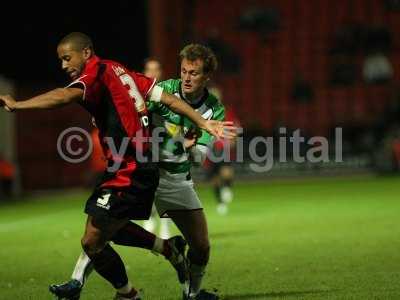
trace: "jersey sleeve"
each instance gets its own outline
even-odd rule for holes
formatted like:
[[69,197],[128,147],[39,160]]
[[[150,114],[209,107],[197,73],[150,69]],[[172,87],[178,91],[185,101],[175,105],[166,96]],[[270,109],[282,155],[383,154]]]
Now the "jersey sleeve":
[[171,79],[163,81],[162,81],[157,84],[157,85],[161,87],[166,91],[171,94],[173,94],[176,88],[177,83],[177,80]]
[[177,114],[173,112],[167,107],[163,104],[159,102],[150,101],[146,101],[146,106],[149,112],[154,113],[162,117],[166,120],[172,123],[179,125],[181,121],[180,115]]
[[71,87],[82,88],[84,92],[83,96],[83,100],[92,99],[94,95],[95,91],[95,84],[96,80],[95,76],[93,76],[89,74],[85,74],[75,80],[66,87],[67,88]]
[[[213,114],[211,118],[213,120],[223,121],[225,118],[225,109],[223,105],[221,103],[217,102],[212,108],[213,112]],[[200,138],[198,139],[197,144],[200,145],[209,146],[214,140],[214,136],[213,136],[206,131],[202,129],[202,134]]]
[[[155,113],[155,114],[159,115],[170,122],[176,124],[180,124],[181,120],[180,116],[177,114],[173,112],[166,106],[160,102],[148,100],[147,102],[146,100],[146,106],[149,112]],[[166,80],[168,81],[164,81],[157,83],[157,86],[170,93],[174,93],[171,89],[171,84],[172,80]]]
[[[153,101],[148,98],[147,97],[146,106],[149,112],[155,113],[159,114],[159,110],[161,109],[162,105],[163,104],[158,101]],[[163,88],[162,82],[160,82],[156,84],[158,86],[162,88]]]
[[131,76],[133,77],[139,91],[145,100],[147,98],[150,92],[156,83],[156,79],[152,78],[150,78],[140,73],[131,72]]

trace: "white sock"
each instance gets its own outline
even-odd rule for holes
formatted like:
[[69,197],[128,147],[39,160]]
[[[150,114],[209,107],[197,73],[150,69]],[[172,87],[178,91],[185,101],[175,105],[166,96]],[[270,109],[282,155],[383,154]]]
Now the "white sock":
[[221,188],[221,199],[223,203],[231,203],[233,199],[233,193],[231,188],[227,186],[225,186]]
[[154,243],[152,251],[154,254],[159,255],[157,254],[162,254],[164,250],[164,240],[158,237],[156,237]]
[[144,229],[152,233],[154,233],[156,225],[155,219],[152,215],[149,220],[144,221],[143,226]]
[[87,253],[83,252],[80,255],[76,264],[73,272],[71,278],[77,280],[83,285],[86,279],[90,274],[93,270],[93,267],[91,263],[90,258],[85,254]]
[[169,227],[171,220],[167,218],[161,218],[160,221],[160,231],[159,233],[161,238],[166,239],[170,238],[170,232]]
[[192,297],[198,294],[200,290],[203,278],[205,274],[206,265],[202,266],[194,264],[191,264],[189,268],[190,286],[190,291],[189,296]]
[[217,213],[220,215],[226,215],[228,211],[228,209],[227,204],[223,203],[219,203],[217,206]]
[[118,289],[117,288],[118,293],[123,294],[127,294],[131,292],[132,288],[132,286],[130,282],[129,281],[126,285]]
[[190,287],[190,282],[188,281],[186,281],[182,284],[181,284],[184,295],[188,296]]

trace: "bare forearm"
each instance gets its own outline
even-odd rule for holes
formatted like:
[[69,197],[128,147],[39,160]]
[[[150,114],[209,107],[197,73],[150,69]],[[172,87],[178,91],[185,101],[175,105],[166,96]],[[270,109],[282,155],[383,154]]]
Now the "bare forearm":
[[48,109],[60,107],[72,102],[77,101],[82,98],[83,92],[79,89],[58,88],[45,93],[34,97],[24,101],[20,101],[16,102],[15,107],[16,110],[41,109]]
[[185,102],[177,97],[164,92],[163,92],[161,100],[161,102],[168,106],[171,110],[178,114],[183,115],[184,115],[193,121],[198,127],[203,128],[204,128],[205,124],[205,119],[189,105]]

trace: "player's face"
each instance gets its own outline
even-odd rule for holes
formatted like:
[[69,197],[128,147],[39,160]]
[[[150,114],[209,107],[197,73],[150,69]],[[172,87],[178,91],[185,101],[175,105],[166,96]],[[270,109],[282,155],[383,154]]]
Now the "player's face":
[[84,49],[80,51],[75,50],[69,42],[64,44],[60,44],[57,49],[59,59],[61,60],[62,66],[62,70],[66,72],[73,80],[78,78],[83,70],[84,67],[87,60],[90,56],[88,53],[88,49]]
[[157,61],[155,61],[151,60],[146,63],[144,70],[144,75],[148,77],[155,78],[158,82],[161,78],[162,74],[162,69],[160,63]]
[[209,78],[208,74],[205,74],[203,70],[204,63],[202,60],[198,59],[194,61],[191,61],[184,58],[181,63],[181,68],[182,90],[185,95],[196,94],[203,91],[206,86],[207,82]]

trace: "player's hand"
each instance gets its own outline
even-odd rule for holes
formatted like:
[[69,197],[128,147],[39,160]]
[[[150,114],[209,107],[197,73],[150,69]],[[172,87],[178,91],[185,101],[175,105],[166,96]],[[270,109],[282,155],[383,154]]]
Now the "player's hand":
[[196,144],[199,137],[201,137],[202,134],[201,129],[197,128],[191,128],[185,135],[183,145],[185,149],[188,149],[192,147]]
[[207,120],[205,123],[204,128],[205,130],[214,136],[219,139],[225,138],[228,139],[232,139],[236,137],[237,135],[237,127],[233,126],[233,122],[231,121],[225,121]]
[[197,141],[197,139],[198,139],[196,135],[193,135],[193,137],[189,139],[190,138],[184,138],[184,140],[183,145],[185,149],[189,149],[195,145]]
[[4,107],[5,110],[9,112],[13,112],[16,108],[16,102],[14,98],[13,98],[9,95],[0,95],[0,107]]

